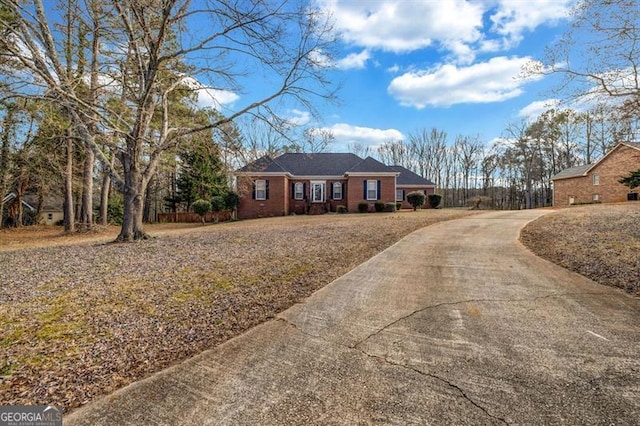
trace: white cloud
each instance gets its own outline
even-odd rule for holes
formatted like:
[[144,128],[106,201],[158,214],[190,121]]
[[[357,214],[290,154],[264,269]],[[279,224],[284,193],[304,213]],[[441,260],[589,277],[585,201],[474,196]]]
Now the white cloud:
[[548,100],[535,101],[522,108],[518,113],[518,116],[526,119],[530,121],[536,120],[541,114],[550,109],[558,106],[562,102],[558,99],[546,99]]
[[562,20],[569,19],[569,12],[577,0],[459,0],[423,1],[389,0],[316,0],[317,4],[334,18],[336,32],[346,44],[396,53],[410,52],[430,47],[445,51],[450,62],[461,64],[471,64],[475,59],[477,51],[495,52],[516,47],[522,40],[525,32],[534,30],[541,25],[554,25]]
[[336,62],[336,67],[343,70],[354,69],[361,69],[365,68],[366,62],[371,58],[370,52],[366,49],[359,53],[352,53],[341,59]]
[[293,109],[289,111],[290,117],[285,120],[295,126],[303,126],[309,123],[311,119],[311,115],[309,111],[304,111]]
[[213,108],[218,110],[222,108],[222,106],[229,106],[239,99],[239,96],[235,93],[226,90],[211,88],[192,77],[186,76],[182,80],[192,89],[193,89],[197,96],[197,105],[202,108],[208,107]]
[[461,40],[465,42],[473,42],[481,38],[479,30],[482,26],[483,9],[479,3],[474,3],[463,0],[454,0],[439,2],[428,1],[426,2],[381,0],[369,1],[319,0],[319,4],[331,13],[335,20],[336,29],[345,41],[355,45],[395,52],[406,52],[430,46],[436,40],[446,44],[450,41]]
[[326,68],[330,67],[334,65],[330,57],[324,52],[321,50],[317,49],[309,52],[309,60],[312,61],[315,66],[322,68]]
[[[489,17],[493,24],[490,31],[503,37],[502,42],[502,48],[507,49],[519,44],[523,38],[523,33],[527,31],[532,31],[540,25],[554,25],[564,19],[568,19],[571,7],[576,3],[576,0],[538,0],[534,1],[512,0],[500,0],[496,12]],[[497,47],[495,43],[484,46],[491,51]]]
[[400,71],[400,66],[396,64],[394,64],[394,65],[388,68],[387,69],[386,71],[394,74]]
[[344,145],[356,142],[368,146],[376,146],[386,141],[403,139],[404,137],[402,133],[395,129],[380,129],[355,126],[344,123],[337,123],[330,127],[326,127],[321,130],[328,130],[334,135],[336,144],[340,144]]
[[406,73],[392,80],[387,91],[404,106],[411,106],[421,109],[427,106],[449,106],[461,103],[483,103],[498,102],[516,97],[523,93],[522,86],[529,81],[542,78],[542,76],[536,76],[526,79],[516,78],[521,72],[521,67],[531,59],[525,57],[495,57],[486,62],[479,63],[465,67],[458,67],[454,65],[443,65],[431,70]]

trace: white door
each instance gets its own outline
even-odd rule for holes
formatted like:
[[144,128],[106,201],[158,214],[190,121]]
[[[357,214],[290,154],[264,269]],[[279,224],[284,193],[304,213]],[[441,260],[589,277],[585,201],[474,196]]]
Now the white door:
[[317,181],[311,181],[311,201],[315,203],[325,202],[325,182]]

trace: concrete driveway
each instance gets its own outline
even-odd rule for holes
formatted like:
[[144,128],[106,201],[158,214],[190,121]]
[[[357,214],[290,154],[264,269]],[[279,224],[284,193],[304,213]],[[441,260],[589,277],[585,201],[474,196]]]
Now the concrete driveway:
[[381,424],[640,424],[640,300],[603,286],[537,258],[516,241],[520,229],[544,211],[494,212],[448,222],[419,230],[275,318],[226,343],[84,407],[65,418],[65,425],[166,424],[176,425]]

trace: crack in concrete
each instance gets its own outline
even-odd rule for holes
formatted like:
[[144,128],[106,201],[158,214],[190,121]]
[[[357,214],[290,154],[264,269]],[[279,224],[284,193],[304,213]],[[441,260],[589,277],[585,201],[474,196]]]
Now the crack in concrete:
[[369,357],[380,360],[388,364],[409,370],[423,376],[432,378],[437,380],[456,390],[461,396],[461,397],[480,410],[486,415],[491,418],[499,421],[509,426],[509,422],[505,419],[491,413],[484,407],[475,401],[459,386],[444,378],[432,373],[426,373],[418,369],[411,366],[389,360],[388,358],[374,355],[360,349],[354,348],[356,350],[364,354]]
[[402,364],[391,360],[385,357],[376,355],[369,353],[362,349],[352,346],[342,344],[338,342],[331,341],[321,336],[309,333],[303,330],[294,323],[283,317],[277,317],[276,320],[280,321],[306,336],[319,339],[325,342],[358,352],[366,356],[383,362],[389,365],[409,370],[425,377],[429,377],[437,380],[456,390],[462,398],[466,400],[475,407],[482,411],[486,415],[491,418],[499,421],[506,425],[510,425],[505,419],[490,413],[487,409],[476,402],[459,386],[437,375],[430,373],[426,373],[409,365]]
[[378,335],[389,328],[392,327],[402,321],[426,311],[444,306],[453,306],[466,303],[490,303],[494,302],[498,303],[507,302],[520,302],[535,301],[550,298],[558,298],[567,296],[584,295],[605,295],[610,293],[599,292],[589,293],[575,292],[573,293],[557,293],[530,298],[516,299],[473,299],[451,302],[444,302],[433,305],[426,306],[416,310],[395,320],[383,327],[367,336],[355,344],[349,347],[356,348],[370,339]]
[[473,299],[451,302],[444,302],[420,308],[391,322],[353,345],[346,345],[336,341],[332,341],[322,336],[312,334],[302,329],[298,325],[286,318],[278,316],[276,319],[283,322],[302,334],[311,337],[361,353],[368,357],[384,362],[387,364],[409,370],[426,377],[430,377],[440,381],[458,392],[461,397],[480,410],[487,416],[509,426],[508,420],[491,413],[484,407],[472,399],[461,387],[450,381],[433,373],[426,373],[414,367],[390,360],[386,357],[372,354],[359,347],[367,341],[402,321],[412,317],[422,312],[444,306],[453,306],[466,303],[496,303],[531,302],[544,299],[583,295],[605,295],[610,294],[605,292],[573,292],[571,293],[555,293],[531,298],[513,299]]

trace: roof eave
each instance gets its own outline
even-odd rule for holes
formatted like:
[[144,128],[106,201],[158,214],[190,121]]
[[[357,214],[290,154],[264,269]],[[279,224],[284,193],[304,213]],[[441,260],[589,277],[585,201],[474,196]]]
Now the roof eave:
[[345,176],[356,176],[354,177],[361,176],[393,176],[397,177],[401,173],[397,172],[347,172],[346,171]]
[[288,172],[263,172],[257,171],[251,172],[247,171],[241,172],[235,171],[237,172],[233,172],[234,176],[284,176],[291,177],[292,175]]

